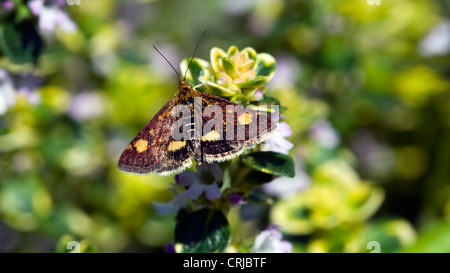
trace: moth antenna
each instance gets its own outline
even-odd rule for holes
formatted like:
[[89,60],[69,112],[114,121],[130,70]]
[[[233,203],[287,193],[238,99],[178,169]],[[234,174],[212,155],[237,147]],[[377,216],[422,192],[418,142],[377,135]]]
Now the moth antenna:
[[153,45],[154,49],[165,59],[175,72],[177,75],[179,79],[181,79],[180,76],[180,74],[178,72],[166,57]]
[[202,38],[206,32],[206,29],[201,35],[198,41],[193,54],[191,58],[188,66],[186,70],[184,75],[184,79],[185,79],[190,66],[196,53],[198,47]]

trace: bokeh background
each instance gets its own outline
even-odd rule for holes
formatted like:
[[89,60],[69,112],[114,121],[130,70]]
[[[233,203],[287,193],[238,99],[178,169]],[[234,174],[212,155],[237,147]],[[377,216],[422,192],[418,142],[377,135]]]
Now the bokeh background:
[[[253,237],[267,224],[279,225],[285,239],[292,243],[294,252],[369,252],[375,250],[372,241],[378,242],[382,252],[450,252],[450,2],[443,0],[374,0],[305,1],[301,0],[139,1],[81,0],[81,5],[60,4],[60,11],[67,15],[51,17],[43,12],[35,18],[44,47],[35,64],[13,64],[4,54],[0,59],[0,252],[64,252],[68,241],[82,241],[82,250],[89,252],[163,252],[166,244],[172,242],[175,223],[173,215],[158,215],[150,203],[169,201],[174,195],[168,188],[174,177],[138,176],[121,173],[116,166],[121,152],[129,142],[176,92],[177,76],[152,47],[156,45],[177,68],[182,59],[190,57],[201,33],[207,30],[196,55],[208,61],[211,47],[226,49],[230,46],[247,47],[273,55],[277,62],[277,71],[266,93],[277,98],[288,109],[283,113],[294,134],[287,139],[296,145],[290,152],[296,163],[296,178],[281,178],[263,190],[272,195],[270,202],[250,203],[230,212],[229,219],[233,228],[233,245]],[[0,9],[7,10],[16,1],[2,1]]]

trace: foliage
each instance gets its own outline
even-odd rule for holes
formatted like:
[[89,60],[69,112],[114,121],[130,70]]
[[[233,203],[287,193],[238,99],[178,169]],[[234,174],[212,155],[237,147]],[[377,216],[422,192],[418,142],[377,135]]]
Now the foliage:
[[[381,1],[381,5],[371,5],[362,0],[312,1],[277,0],[273,1],[114,1],[108,0],[82,1],[78,7],[59,0],[0,0],[0,252],[70,252],[69,242],[80,242],[80,252],[162,252],[168,244],[175,244],[174,250],[209,252],[371,252],[374,241],[379,243],[381,252],[448,252],[450,209],[450,190],[449,186],[450,138],[450,42],[447,1]],[[176,92],[176,76],[151,45],[156,45],[173,64],[181,62],[181,73],[185,72],[199,34],[207,30],[187,74],[187,80],[200,91],[212,93],[255,109],[272,111],[263,105],[279,105],[280,113],[271,113],[283,129],[277,137],[234,159],[208,169],[194,168],[175,177],[137,176],[121,173],[116,166],[119,155],[133,137]],[[194,229],[192,218],[209,231],[201,235],[187,232]],[[198,196],[190,189],[193,185],[202,190]]]

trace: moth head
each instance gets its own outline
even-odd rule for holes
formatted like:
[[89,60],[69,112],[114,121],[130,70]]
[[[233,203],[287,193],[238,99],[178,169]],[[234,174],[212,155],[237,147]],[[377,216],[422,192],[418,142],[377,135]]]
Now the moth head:
[[183,78],[181,78],[179,79],[178,90],[179,90],[183,92],[189,92],[192,88],[190,84]]

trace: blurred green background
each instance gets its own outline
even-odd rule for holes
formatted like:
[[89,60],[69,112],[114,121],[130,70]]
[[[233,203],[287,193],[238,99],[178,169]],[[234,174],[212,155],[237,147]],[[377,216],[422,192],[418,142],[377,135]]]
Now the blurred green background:
[[[287,139],[296,145],[289,153],[296,159],[297,175],[294,179],[282,181],[299,188],[294,194],[273,196],[270,205],[249,204],[231,212],[229,218],[233,228],[233,242],[228,251],[236,251],[243,240],[254,237],[265,224],[276,224],[294,247],[294,252],[369,252],[373,250],[369,242],[378,241],[382,252],[450,252],[450,1],[394,0],[369,1],[364,0],[308,1],[302,0],[142,1],[81,0],[81,5],[62,7],[77,27],[73,32],[58,26],[49,33],[41,33],[45,46],[36,66],[12,64],[4,55],[0,60],[0,69],[17,76],[14,81],[30,86],[27,92],[16,90],[15,99],[0,116],[0,252],[64,252],[68,241],[79,241],[85,252],[162,252],[166,244],[173,241],[174,215],[157,215],[150,202],[166,202],[174,196],[168,189],[174,177],[138,176],[121,173],[116,166],[121,152],[129,142],[176,92],[177,76],[151,46],[155,45],[177,68],[182,58],[189,58],[201,33],[208,30],[195,56],[209,61],[210,48],[247,47],[273,55],[277,62],[277,71],[266,93],[277,98],[287,109],[284,114],[294,134]],[[0,100],[8,100],[4,85]]]

